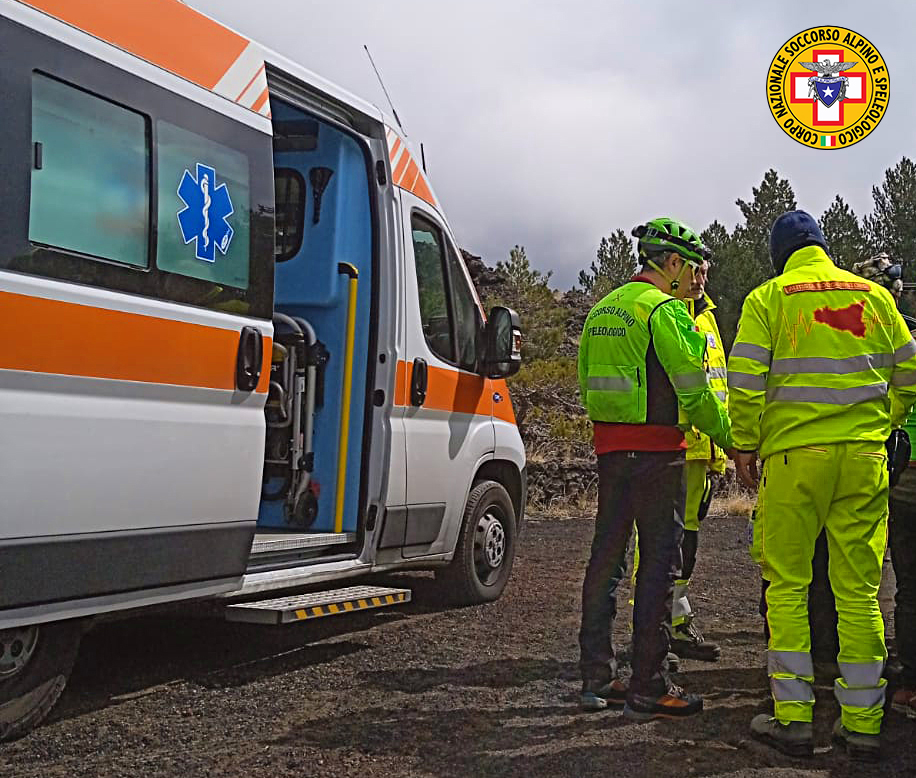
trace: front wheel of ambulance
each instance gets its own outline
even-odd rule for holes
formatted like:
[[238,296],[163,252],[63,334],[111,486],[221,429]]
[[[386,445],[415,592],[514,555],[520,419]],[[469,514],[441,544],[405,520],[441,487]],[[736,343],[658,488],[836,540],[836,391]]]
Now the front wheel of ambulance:
[[517,523],[512,500],[503,486],[495,481],[486,480],[476,483],[471,490],[466,505],[461,529],[452,562],[444,569],[437,571],[436,578],[443,588],[443,593],[452,601],[461,604],[477,604],[495,601],[503,592],[510,576],[516,549]]
[[83,630],[82,620],[72,620],[0,630],[0,742],[20,737],[39,724],[48,714],[60,696],[67,682],[76,657]]

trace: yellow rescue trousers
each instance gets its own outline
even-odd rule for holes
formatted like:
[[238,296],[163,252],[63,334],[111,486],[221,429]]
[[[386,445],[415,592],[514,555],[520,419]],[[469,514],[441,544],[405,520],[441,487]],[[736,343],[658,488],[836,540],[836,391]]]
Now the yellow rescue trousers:
[[840,649],[838,661],[842,677],[835,680],[834,691],[842,710],[842,724],[850,731],[877,735],[882,721],[886,681],[882,677],[886,655],[883,624],[877,598],[886,544],[888,505],[888,472],[883,444],[847,442],[796,448],[769,456],[764,463],[755,524],[764,577],[771,582],[766,594],[769,627],[768,672],[778,721],[812,721],[814,697],[811,687],[813,676],[807,600],[815,542],[822,529],[826,528],[829,551],[829,577],[836,601]]

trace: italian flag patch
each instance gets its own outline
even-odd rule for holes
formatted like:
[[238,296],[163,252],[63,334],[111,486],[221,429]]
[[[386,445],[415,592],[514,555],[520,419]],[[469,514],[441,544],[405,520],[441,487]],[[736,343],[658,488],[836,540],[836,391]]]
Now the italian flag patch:
[[836,147],[836,136],[832,135],[821,135],[820,138],[820,147]]

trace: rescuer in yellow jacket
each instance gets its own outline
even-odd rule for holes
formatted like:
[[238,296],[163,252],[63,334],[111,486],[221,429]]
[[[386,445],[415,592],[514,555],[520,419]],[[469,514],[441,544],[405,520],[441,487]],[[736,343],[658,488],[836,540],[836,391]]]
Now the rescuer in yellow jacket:
[[768,669],[774,701],[774,717],[762,713],[751,721],[752,735],[795,757],[813,754],[812,721],[814,698],[807,597],[815,539],[825,527],[829,549],[829,575],[839,614],[840,672],[833,689],[843,712],[833,728],[834,739],[855,759],[878,759],[885,687],[882,673],[886,656],[882,620],[877,598],[886,543],[888,484],[887,456],[884,445],[893,426],[899,426],[916,399],[916,346],[890,294],[883,287],[837,268],[827,254],[825,240],[814,218],[801,210],[780,215],[770,233],[770,254],[778,276],[753,290],[744,302],[736,339],[728,361],[729,400],[738,475],[748,485],[758,481],[757,454],[763,460],[758,503],[763,574],[771,582],[766,594],[769,626]]
[[[719,645],[706,640],[694,624],[694,614],[688,598],[689,582],[695,566],[698,544],[700,524],[708,509],[712,488],[711,475],[724,473],[727,459],[725,453],[705,434],[692,427],[685,431],[685,440],[687,445],[685,471],[686,487],[686,504],[684,518],[684,532],[681,546],[682,564],[679,577],[675,582],[672,607],[671,652],[681,658],[714,661],[720,657]],[[704,364],[710,387],[722,403],[727,407],[726,354],[713,312],[716,306],[704,291],[710,264],[705,261],[697,272],[686,303],[698,331],[706,341]]]

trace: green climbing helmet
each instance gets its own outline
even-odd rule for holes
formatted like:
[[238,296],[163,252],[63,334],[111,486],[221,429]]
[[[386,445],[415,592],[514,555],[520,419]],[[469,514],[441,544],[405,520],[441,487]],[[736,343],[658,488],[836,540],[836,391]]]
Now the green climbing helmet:
[[710,259],[711,253],[706,247],[697,233],[684,223],[668,217],[660,217],[633,228],[632,235],[638,239],[639,256],[645,258],[666,251],[675,252],[691,264],[700,265],[704,261]]

